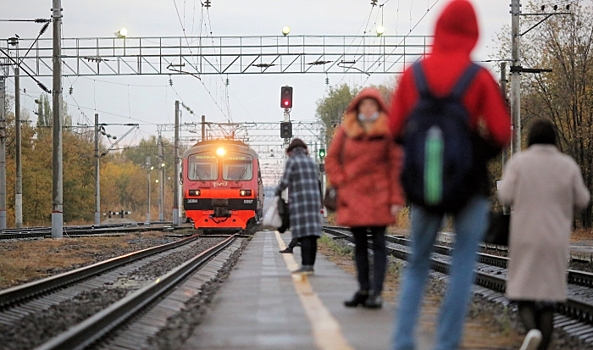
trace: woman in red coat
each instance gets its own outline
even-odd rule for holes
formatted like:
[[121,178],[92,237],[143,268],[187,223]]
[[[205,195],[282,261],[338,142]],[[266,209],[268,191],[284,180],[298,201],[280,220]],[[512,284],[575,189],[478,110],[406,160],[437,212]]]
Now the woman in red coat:
[[[361,91],[350,104],[344,115],[343,122],[337,129],[326,158],[325,165],[329,182],[338,190],[337,205],[337,221],[339,225],[350,226],[355,238],[355,257],[359,287],[353,298],[344,303],[348,308],[362,305],[369,308],[380,308],[382,304],[381,295],[386,268],[386,258],[385,235],[386,226],[394,223],[396,215],[405,203],[399,180],[402,158],[401,149],[393,141],[388,125],[388,110],[378,90],[370,88]],[[372,284],[370,283],[367,244],[367,232],[372,233],[374,259]]]

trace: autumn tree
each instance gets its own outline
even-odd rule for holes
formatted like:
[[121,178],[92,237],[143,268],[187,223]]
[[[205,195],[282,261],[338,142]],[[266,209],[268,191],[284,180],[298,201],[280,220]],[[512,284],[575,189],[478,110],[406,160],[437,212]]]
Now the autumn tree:
[[[593,192],[593,144],[591,139],[593,135],[593,9],[590,5],[574,4],[570,7],[571,14],[552,16],[522,37],[521,51],[522,65],[526,67],[549,68],[553,71],[540,74],[523,74],[521,89],[521,116],[523,125],[527,125],[535,118],[544,118],[551,121],[557,128],[561,150],[572,156],[580,166],[584,180],[589,190]],[[591,227],[593,221],[591,203],[586,211],[582,214],[580,220],[585,227]],[[501,58],[510,57],[510,45],[507,37],[501,40]],[[527,17],[524,25],[527,29],[538,22],[537,18]],[[537,12],[542,11],[532,1],[527,7],[528,12]]]

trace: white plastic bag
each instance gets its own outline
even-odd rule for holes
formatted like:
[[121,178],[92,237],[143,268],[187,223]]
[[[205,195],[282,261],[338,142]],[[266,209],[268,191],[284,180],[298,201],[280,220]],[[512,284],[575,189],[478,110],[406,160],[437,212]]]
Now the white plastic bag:
[[278,211],[278,201],[279,197],[275,196],[273,199],[271,204],[264,216],[262,226],[263,224],[263,228],[277,229],[282,226],[282,219]]

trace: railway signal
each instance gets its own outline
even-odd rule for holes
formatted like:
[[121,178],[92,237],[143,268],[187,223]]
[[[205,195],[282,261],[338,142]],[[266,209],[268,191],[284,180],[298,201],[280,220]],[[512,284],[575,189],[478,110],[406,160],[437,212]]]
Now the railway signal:
[[281,108],[289,109],[292,108],[293,90],[294,89],[290,86],[285,86],[281,87]]
[[281,122],[280,132],[280,136],[283,138],[287,139],[292,137],[292,123],[290,122]]
[[323,160],[325,158],[326,154],[326,150],[324,148],[320,148],[322,149],[319,149],[318,154],[320,159]]

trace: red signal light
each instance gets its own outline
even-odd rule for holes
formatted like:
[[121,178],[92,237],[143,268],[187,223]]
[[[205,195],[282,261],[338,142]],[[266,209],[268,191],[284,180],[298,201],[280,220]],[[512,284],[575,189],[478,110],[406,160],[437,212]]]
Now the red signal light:
[[281,88],[281,108],[292,108],[292,102],[293,88],[289,86],[284,86],[282,87]]

